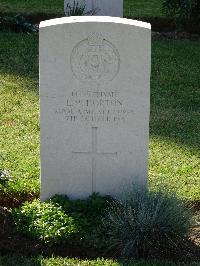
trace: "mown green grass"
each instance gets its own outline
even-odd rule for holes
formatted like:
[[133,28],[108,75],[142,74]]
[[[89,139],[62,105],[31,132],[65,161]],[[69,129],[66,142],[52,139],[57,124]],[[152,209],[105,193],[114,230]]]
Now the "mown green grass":
[[124,17],[138,18],[151,17],[163,17],[164,15],[162,11],[162,0],[124,0]]
[[152,53],[152,68],[151,91],[151,110],[150,133],[151,140],[150,143],[150,160],[149,167],[150,185],[155,186],[161,184],[167,187],[175,189],[182,198],[190,200],[199,200],[200,198],[200,112],[200,77],[199,73],[200,63],[200,47],[198,42],[158,40],[153,42]]
[[30,14],[39,13],[56,14],[60,15],[63,14],[64,4],[64,0],[33,0],[27,1],[9,0],[1,0],[0,11],[0,12],[13,13],[19,13]]
[[[45,258],[39,257],[33,258],[29,258],[10,256],[3,256],[5,257],[0,257],[0,266],[53,266],[69,266],[73,265],[80,266],[124,266],[122,265],[131,266],[174,266],[178,264],[176,264],[171,262],[163,261],[155,261],[157,260],[147,261],[145,260],[128,262],[124,263],[111,260],[100,259],[94,260],[81,260],[77,259],[59,258]],[[183,266],[199,266],[200,264],[200,263],[193,263],[189,264],[180,264]]]
[[[163,40],[154,40],[152,47],[152,65],[151,98],[150,143],[149,170],[149,184],[152,189],[161,185],[176,190],[181,198],[192,201],[200,199],[200,148],[200,116],[199,112],[200,88],[200,77],[199,73],[200,63],[200,47],[198,42]],[[1,190],[9,194],[20,193],[30,193],[39,192],[39,107],[38,84],[38,36],[33,34],[0,33],[0,54],[0,118],[0,169],[7,169],[13,177],[14,181],[8,182],[7,186],[0,185]]]
[[[32,0],[28,1],[8,0],[1,0],[0,5],[0,12],[3,13],[13,13],[18,14],[16,13],[31,14],[43,13],[50,14],[55,14],[61,16],[63,15],[63,4],[64,0]],[[157,17],[162,16],[161,7],[161,0],[125,0],[124,3],[124,17],[129,16],[138,18],[143,17]]]
[[[21,193],[26,192],[36,192],[39,188],[39,183],[38,179],[39,175],[39,132],[38,79],[38,37],[33,35],[13,34],[0,34],[1,43],[0,44],[0,90],[0,139],[0,169],[7,169],[14,178],[14,180],[8,187],[8,192],[12,193],[17,192]],[[7,190],[7,186],[3,189]]]

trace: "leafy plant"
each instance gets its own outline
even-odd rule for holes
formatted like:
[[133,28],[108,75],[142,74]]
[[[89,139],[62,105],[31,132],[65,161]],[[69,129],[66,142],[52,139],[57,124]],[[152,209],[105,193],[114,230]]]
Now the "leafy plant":
[[174,195],[161,192],[149,192],[143,188],[137,187],[126,193],[123,200],[112,201],[107,211],[108,212],[106,218],[104,219],[104,223],[107,227],[108,233],[112,244],[111,247],[113,248],[123,256],[128,257],[138,257],[143,256],[154,250],[162,251],[165,249],[173,248],[183,241],[187,235],[192,224],[192,214],[184,206],[180,200]]
[[97,193],[93,193],[91,196],[86,199],[78,200],[71,200],[65,196],[60,196],[56,195],[56,196],[52,198],[52,201],[60,205],[67,214],[73,218],[78,229],[78,236],[77,240],[79,244],[85,247],[93,248],[102,250],[107,248],[108,244],[107,243],[108,239],[107,238],[107,231],[106,227],[102,223],[102,218],[105,214],[105,212],[111,199],[109,196],[103,197]]
[[185,21],[200,21],[200,1],[198,0],[163,0],[162,6],[163,8],[164,13],[165,13],[170,16],[174,17],[177,21],[181,23]]
[[86,12],[85,10],[86,6],[86,4],[82,2],[81,4],[79,1],[75,0],[72,5],[69,3],[66,4],[65,9],[65,15],[68,16],[76,16],[91,15],[95,15],[97,11],[97,9],[93,9]]
[[55,196],[47,202],[41,202],[37,199],[31,203],[27,202],[20,208],[12,210],[17,229],[22,234],[37,239],[41,240],[46,243],[55,244],[53,243],[67,242],[88,248],[99,249],[107,248],[107,231],[102,222],[102,217],[105,213],[110,197],[102,197],[97,194],[93,194],[88,198],[84,200],[71,200],[66,196]]
[[75,233],[77,233],[77,229],[75,224],[73,218],[64,213],[62,209],[59,205],[52,202],[53,201],[45,202],[41,202],[38,200],[36,200],[31,203],[27,202],[19,209],[14,209],[12,213],[19,232],[23,234],[42,241],[46,243],[56,243],[65,242],[72,238]]

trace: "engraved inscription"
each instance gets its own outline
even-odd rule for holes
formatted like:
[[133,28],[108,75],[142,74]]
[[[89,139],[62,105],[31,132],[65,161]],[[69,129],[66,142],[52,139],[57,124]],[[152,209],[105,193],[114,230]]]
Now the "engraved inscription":
[[119,91],[102,91],[86,89],[80,89],[82,90],[72,91],[71,92],[70,96],[66,98],[65,105],[61,107],[56,109],[55,112],[57,115],[61,115],[69,122],[85,122],[83,123],[91,122],[116,123],[124,123],[128,121],[129,117],[134,114],[134,110],[127,107],[127,103],[125,99],[121,96]]
[[99,153],[98,150],[98,145],[97,132],[98,128],[96,127],[92,127],[92,151],[75,151],[72,153],[79,154],[86,154],[91,155],[92,161],[92,192],[96,192],[96,165],[97,157],[102,155],[107,156],[117,156],[117,152],[111,153],[107,152]]
[[114,79],[117,74],[119,70],[120,62],[120,57],[118,52],[114,45],[108,41],[99,34],[92,34],[86,39],[80,42],[76,45],[72,51],[71,56],[71,68],[75,77],[81,81],[96,81],[94,82],[110,81]]

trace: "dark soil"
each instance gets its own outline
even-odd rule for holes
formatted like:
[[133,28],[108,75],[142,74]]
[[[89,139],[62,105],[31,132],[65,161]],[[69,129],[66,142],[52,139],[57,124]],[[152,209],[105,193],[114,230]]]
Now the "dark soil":
[[94,251],[84,250],[78,247],[69,246],[65,245],[55,245],[51,246],[45,245],[39,242],[20,235],[16,232],[16,228],[10,212],[7,208],[0,207],[0,255],[6,255],[10,254],[24,256],[38,256],[36,255],[52,256],[52,255],[64,257],[79,257],[84,258],[89,257],[94,258],[99,256]]
[[15,193],[9,194],[5,193],[0,190],[0,209],[2,205],[4,208],[8,208],[8,209],[12,208],[16,208],[23,204],[24,202],[28,201],[32,201],[37,198],[39,198],[39,194],[37,193],[28,193],[30,194],[24,193]]
[[[85,249],[77,246],[67,245],[62,244],[58,245],[49,246],[46,244],[42,244],[42,243],[20,235],[16,232],[16,228],[9,209],[5,207],[0,207],[0,255],[9,255],[9,254],[28,257],[41,255],[51,257],[52,255],[56,256],[65,257],[90,258],[92,259],[100,257],[108,258],[119,259],[118,255],[112,252],[96,251],[97,250]],[[200,226],[196,226],[192,231],[190,240],[184,241],[186,242],[175,249],[170,250],[161,252],[160,251],[156,252],[155,251],[150,254],[148,254],[145,258],[153,259],[170,260],[177,262],[189,262],[200,261]],[[200,212],[198,218],[200,223]]]

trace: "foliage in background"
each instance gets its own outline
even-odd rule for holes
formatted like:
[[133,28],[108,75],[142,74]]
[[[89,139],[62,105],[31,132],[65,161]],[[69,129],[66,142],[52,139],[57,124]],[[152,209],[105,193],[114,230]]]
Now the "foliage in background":
[[97,10],[95,9],[91,10],[87,12],[85,11],[86,9],[86,5],[85,3],[81,3],[80,1],[75,0],[73,3],[73,5],[70,5],[70,3],[67,3],[65,7],[65,15],[68,16],[78,16],[91,15],[95,15],[95,14]]
[[73,4],[73,6],[71,6],[68,2],[65,8],[65,15],[68,16],[82,16],[84,13],[85,9],[85,5],[79,5],[79,3],[74,1]]
[[73,218],[64,213],[62,209],[59,205],[52,202],[53,201],[45,202],[41,202],[38,200],[36,200],[31,203],[29,202],[24,203],[23,206],[18,209],[13,209],[12,213],[17,226],[17,230],[22,234],[30,237],[34,239],[38,239],[46,243],[58,243],[65,242],[71,239],[72,237],[77,231]]
[[[27,1],[11,0],[1,0],[0,9],[0,13],[7,15],[12,15],[20,13],[26,15],[36,15],[40,13],[59,16],[59,17],[63,15],[63,0],[31,0]],[[124,0],[124,17],[130,16],[134,18],[149,17],[162,17],[163,15],[161,11],[162,0],[150,0],[152,1],[144,0]]]
[[162,11],[162,0],[150,0],[152,1],[146,0],[124,0],[124,17],[127,17],[135,19],[141,19],[142,21],[146,21],[146,18],[160,18],[164,17]]
[[163,10],[166,14],[175,18],[178,22],[191,21],[200,22],[200,1],[198,0],[163,0],[163,5],[162,3],[163,9]]
[[178,245],[184,242],[193,223],[192,214],[175,195],[162,192],[150,192],[141,187],[134,187],[126,192],[122,200],[114,201],[111,204],[104,222],[107,227],[108,232],[113,248],[123,256],[126,257],[133,257],[137,258],[143,256],[151,254],[153,250],[161,252],[165,250],[175,249]]
[[15,16],[10,16],[0,17],[0,31],[4,31],[21,32],[37,32],[38,30],[38,28],[34,25],[33,24],[28,22],[22,15],[17,15]]

